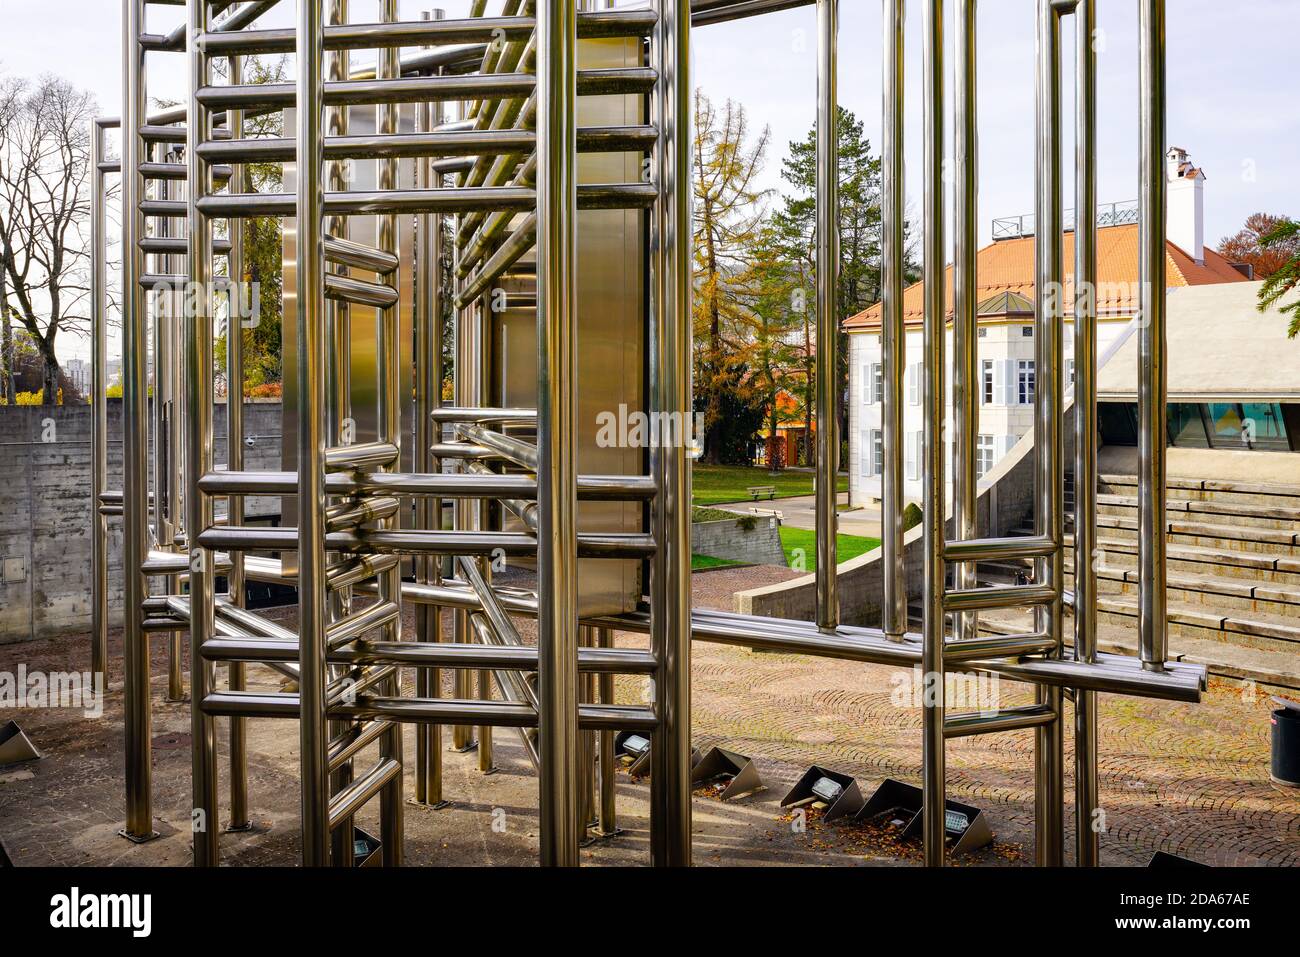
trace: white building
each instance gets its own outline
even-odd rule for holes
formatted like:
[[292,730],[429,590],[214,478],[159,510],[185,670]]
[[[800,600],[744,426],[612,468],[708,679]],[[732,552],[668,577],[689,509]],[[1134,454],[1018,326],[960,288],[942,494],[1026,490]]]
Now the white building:
[[[1024,217],[994,222],[994,236],[1003,236],[979,251],[977,258],[978,368],[979,421],[976,470],[983,476],[1032,428],[1035,379],[1033,226]],[[844,322],[849,337],[850,497],[855,505],[873,504],[881,498],[883,385],[880,328],[881,308],[878,304]],[[1168,172],[1167,283],[1170,288],[1247,281],[1246,273],[1203,244],[1203,172],[1189,164],[1185,150],[1169,150]],[[1098,357],[1100,365],[1121,342],[1141,299],[1138,281],[1138,229],[1135,206],[1103,208],[1099,216],[1097,267]],[[905,290],[903,308],[906,331],[906,379],[904,417],[905,496],[910,500],[921,500],[922,354],[923,287],[920,282]],[[1074,233],[1067,229],[1064,238],[1066,325],[1064,349],[1067,383],[1073,379],[1072,325]],[[948,431],[951,436],[952,358],[952,266],[945,273],[948,324],[946,396],[949,404]]]

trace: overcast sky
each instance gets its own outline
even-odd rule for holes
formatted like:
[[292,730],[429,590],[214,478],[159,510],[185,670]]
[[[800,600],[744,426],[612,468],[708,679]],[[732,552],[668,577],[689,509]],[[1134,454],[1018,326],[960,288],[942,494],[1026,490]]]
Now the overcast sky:
[[[1168,141],[1184,148],[1205,172],[1206,245],[1214,245],[1256,210],[1300,216],[1300,111],[1294,100],[1295,38],[1300,30],[1300,0],[1168,0]],[[716,100],[733,99],[747,107],[754,130],[770,125],[773,139],[764,182],[778,189],[780,161],[790,140],[804,136],[815,118],[816,53],[815,8],[809,7],[697,30],[693,35],[693,81]],[[983,0],[978,18],[981,239],[987,242],[992,218],[1033,211],[1034,0]],[[105,114],[120,115],[120,3],[115,0],[0,0],[0,74],[30,77],[53,71],[94,92]],[[1131,200],[1137,196],[1137,0],[1099,0],[1099,201]],[[874,149],[878,149],[881,120],[880,0],[841,0],[839,102],[862,118]],[[920,198],[912,185],[920,177],[920,60],[921,2],[908,1],[906,149],[909,205],[919,212]],[[176,100],[184,95],[184,56],[156,53],[149,58],[151,96]],[[183,20],[183,8],[150,5],[150,32],[165,32]],[[352,0],[353,22],[378,19],[375,0]],[[290,26],[293,2],[286,0],[261,25]],[[413,19],[433,4],[401,0],[402,17]],[[1073,66],[1068,55],[1064,65],[1068,132]],[[448,16],[464,16],[469,0],[443,0]],[[1072,19],[1067,19],[1063,47],[1073,50]],[[81,342],[67,342],[67,355],[84,353]],[[489,0],[489,13],[497,13],[501,0]]]

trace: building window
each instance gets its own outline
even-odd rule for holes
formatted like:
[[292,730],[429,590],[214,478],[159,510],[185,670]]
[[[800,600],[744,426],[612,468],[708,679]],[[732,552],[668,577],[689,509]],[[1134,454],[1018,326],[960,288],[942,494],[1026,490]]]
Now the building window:
[[977,338],[986,338],[988,330],[987,327],[979,327],[977,333]]
[[994,462],[994,436],[981,434],[977,437],[976,460],[976,468],[977,478],[981,478],[992,469]]
[[1034,327],[1031,325],[1021,326],[1021,331],[1022,337],[1028,338],[1032,338],[1034,334]]
[[1032,404],[1034,400],[1035,388],[1035,365],[1033,360],[1018,360],[1017,392],[1018,403],[1022,405]]
[[1075,379],[1075,362],[1072,358],[1067,361],[1067,384],[1073,386]]
[[909,366],[908,375],[909,404],[916,406],[921,404],[921,363],[915,363]]
[[870,460],[871,474],[876,475],[883,475],[883,442],[881,430],[871,430],[870,437]]
[[882,365],[879,363],[872,363],[869,367],[869,393],[872,397],[873,403],[882,403],[884,388],[882,370]]
[[993,360],[982,360],[981,380],[982,400],[984,404],[994,404],[994,365]]

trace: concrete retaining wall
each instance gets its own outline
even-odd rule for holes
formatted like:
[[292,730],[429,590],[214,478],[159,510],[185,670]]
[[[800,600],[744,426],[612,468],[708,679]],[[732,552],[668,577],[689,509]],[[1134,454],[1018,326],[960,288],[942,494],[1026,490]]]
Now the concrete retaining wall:
[[696,554],[742,562],[786,566],[786,561],[779,535],[779,520],[772,516],[753,516],[752,527],[744,527],[751,523],[745,516],[734,520],[724,520],[696,523],[692,525],[692,552]]
[[[977,501],[977,529],[980,536],[1008,535],[1032,511],[1034,488],[1033,432],[1029,431],[982,481]],[[839,565],[838,574],[841,621],[846,624],[878,627],[881,623],[881,605],[883,601],[883,548],[879,548]],[[816,620],[816,586],[814,574],[799,579],[735,593],[735,609],[738,613],[801,620]],[[918,525],[905,534],[904,559],[907,594],[912,598],[921,594],[923,582],[923,525]],[[1073,457],[1073,435],[1067,427],[1064,431],[1066,468]],[[949,510],[947,533],[952,538],[953,530]]]
[[[52,407],[0,407],[0,644],[89,629],[90,623],[92,505],[91,498],[92,409],[85,405]],[[252,402],[245,405],[245,433],[254,441],[244,449],[246,468],[260,470],[279,469],[281,408],[280,402]],[[122,551],[121,518],[110,515],[108,525],[110,614],[114,623],[120,621],[122,589]],[[109,445],[108,490],[122,489],[121,399],[108,399]],[[278,498],[249,499],[247,510],[250,518],[266,518],[279,512]],[[215,406],[216,461],[225,459],[225,405]]]

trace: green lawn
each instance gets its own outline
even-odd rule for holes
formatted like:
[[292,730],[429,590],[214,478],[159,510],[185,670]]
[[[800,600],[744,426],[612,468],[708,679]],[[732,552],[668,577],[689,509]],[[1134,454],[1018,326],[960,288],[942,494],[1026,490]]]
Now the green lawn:
[[[766,485],[776,486],[776,498],[813,495],[813,471],[785,469],[775,474],[762,467],[714,466],[695,463],[693,467],[693,498],[695,506],[703,506],[728,502],[751,501],[746,489],[751,486]],[[840,492],[848,489],[848,479],[842,475],[837,484]]]
[[692,556],[692,570],[698,570],[734,566],[744,563],[697,554]]
[[[782,526],[779,531],[787,562],[793,569],[801,563],[803,571],[812,572],[816,567],[816,533],[812,530]],[[880,540],[872,537],[845,535],[838,535],[837,540],[837,556],[840,564],[872,550],[880,545]],[[802,555],[796,554],[801,549]]]

